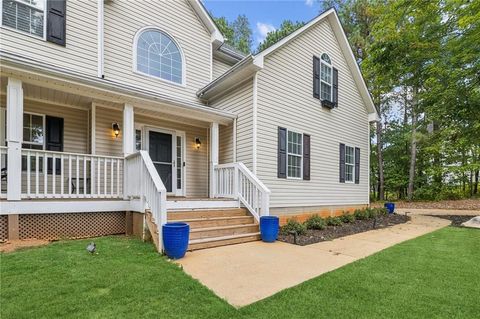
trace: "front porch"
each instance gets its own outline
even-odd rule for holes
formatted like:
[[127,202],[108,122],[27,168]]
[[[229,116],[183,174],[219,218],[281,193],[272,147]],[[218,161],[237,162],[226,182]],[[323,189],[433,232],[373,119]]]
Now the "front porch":
[[[151,104],[144,101],[128,101],[121,103],[116,99],[108,99],[113,93],[100,95],[94,92],[89,96],[81,93],[81,86],[76,87],[75,93],[60,90],[49,85],[13,77],[2,77],[1,96],[1,107],[0,165],[2,172],[0,187],[1,215],[7,215],[15,224],[15,216],[22,215],[63,214],[64,222],[68,224],[70,219],[66,214],[75,213],[100,214],[106,212],[149,212],[153,223],[150,232],[155,234],[168,219],[167,212],[190,212],[210,210],[237,209],[241,206],[258,221],[260,215],[268,214],[269,190],[241,163],[219,164],[221,157],[235,160],[235,120],[210,114],[207,109],[204,116],[162,103]],[[232,225],[218,224],[220,234]],[[155,241],[158,249],[163,249],[160,235]],[[225,138],[220,135],[221,131],[227,133]]]

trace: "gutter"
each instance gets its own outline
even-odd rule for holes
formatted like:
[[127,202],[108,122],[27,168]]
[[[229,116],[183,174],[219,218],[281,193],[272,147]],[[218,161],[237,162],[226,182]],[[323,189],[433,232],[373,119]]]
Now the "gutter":
[[148,90],[142,89],[129,85],[95,77],[85,74],[75,72],[50,65],[16,55],[0,50],[0,65],[4,68],[10,66],[26,72],[38,72],[42,75],[48,75],[90,86],[98,90],[112,91],[122,95],[134,97],[150,101],[173,105],[187,110],[198,111],[230,120],[237,118],[236,114],[220,110],[207,106],[173,98]]
[[216,79],[205,86],[196,93],[197,97],[202,98],[204,95],[206,93],[211,89],[221,82],[231,74],[237,72],[242,69],[248,66],[251,61],[253,64],[254,59],[252,55],[250,54],[227,71]]

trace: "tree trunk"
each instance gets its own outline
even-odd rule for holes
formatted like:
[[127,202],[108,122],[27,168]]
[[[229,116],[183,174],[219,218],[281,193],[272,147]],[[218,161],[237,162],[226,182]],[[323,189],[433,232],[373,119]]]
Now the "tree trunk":
[[475,175],[475,180],[473,193],[474,195],[478,194],[478,187],[480,174],[480,170],[476,170]]
[[415,94],[413,97],[411,111],[412,122],[411,125],[412,127],[410,160],[409,173],[409,179],[407,193],[407,200],[412,202],[413,198],[414,186],[417,151],[416,128],[417,124],[416,103],[416,92],[413,93]]
[[384,200],[384,173],[383,164],[382,143],[382,124],[380,120],[376,124],[377,151],[378,171],[378,200]]

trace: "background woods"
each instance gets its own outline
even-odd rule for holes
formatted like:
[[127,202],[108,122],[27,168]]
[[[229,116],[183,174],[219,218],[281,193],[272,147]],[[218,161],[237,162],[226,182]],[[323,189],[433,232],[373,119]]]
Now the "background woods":
[[[317,0],[315,10],[323,11],[334,6],[340,18],[354,54],[361,68],[375,104],[382,120],[372,127],[371,142],[371,198],[381,200],[387,199],[428,200],[455,199],[478,196],[480,159],[480,1],[462,0],[430,1],[418,0]],[[284,21],[279,28],[269,33],[263,42],[256,48],[252,48],[252,32],[245,16],[240,16],[231,24],[224,18],[216,18],[217,23],[226,36],[228,44],[245,53],[263,50],[305,24],[301,22]]]

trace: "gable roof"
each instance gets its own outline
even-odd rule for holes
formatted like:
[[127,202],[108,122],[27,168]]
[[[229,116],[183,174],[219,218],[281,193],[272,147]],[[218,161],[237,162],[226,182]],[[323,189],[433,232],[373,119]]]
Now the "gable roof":
[[207,29],[211,35],[212,42],[215,48],[219,47],[223,44],[224,40],[223,36],[204,6],[200,0],[188,0],[188,2],[194,10]]
[[[211,82],[197,92],[197,96],[204,99],[208,99],[219,94],[223,88],[231,88],[238,80],[237,73],[243,72],[242,77],[245,78],[245,72],[247,68],[252,72],[251,75],[263,67],[263,61],[266,56],[274,52],[284,46],[314,26],[321,21],[328,20],[337,39],[341,50],[352,73],[352,75],[369,114],[369,121],[377,121],[379,116],[355,58],[335,9],[332,8],[322,13],[297,30],[266,49],[252,56],[248,56],[234,66],[229,70],[215,80]],[[255,67],[251,67],[252,63]]]

